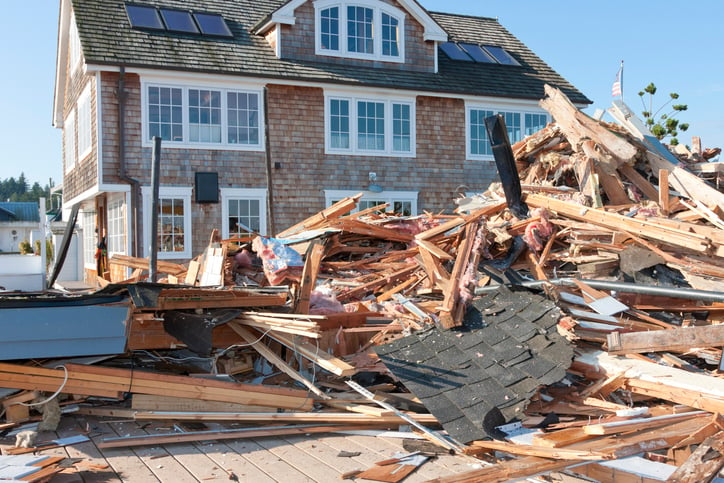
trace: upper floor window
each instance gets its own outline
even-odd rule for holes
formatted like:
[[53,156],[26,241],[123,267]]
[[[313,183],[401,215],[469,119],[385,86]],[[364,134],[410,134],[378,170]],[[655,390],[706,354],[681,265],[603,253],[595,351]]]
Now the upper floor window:
[[263,150],[261,92],[257,90],[245,90],[213,88],[200,88],[193,86],[171,86],[147,84],[144,90],[144,138],[147,143],[155,136],[160,137],[171,146],[218,148],[246,150]]
[[77,143],[78,157],[81,161],[91,152],[92,144],[92,128],[91,115],[92,117],[91,105],[90,84],[88,84],[78,99],[77,116],[78,129],[77,136]]
[[414,99],[361,98],[344,96],[329,95],[325,101],[326,139],[326,151],[332,153],[348,153],[374,155],[393,155],[410,157],[415,155],[415,108]]
[[355,1],[335,0],[321,0],[315,3],[316,15],[316,53],[322,55],[399,62],[404,62],[403,48],[404,14],[401,10],[377,0],[359,0]]
[[75,110],[72,110],[67,117],[64,123],[64,131],[63,129],[64,141],[65,173],[68,173],[73,169],[76,163],[76,119]]
[[80,61],[81,57],[81,48],[79,36],[75,19],[74,15],[71,16],[69,35],[69,65],[71,72],[75,69]]
[[524,137],[545,127],[548,121],[548,115],[541,113],[505,111],[475,106],[467,106],[466,113],[467,155],[469,159],[492,159],[493,153],[488,134],[485,125],[485,118],[498,114],[503,116],[509,140],[512,144],[518,142]]

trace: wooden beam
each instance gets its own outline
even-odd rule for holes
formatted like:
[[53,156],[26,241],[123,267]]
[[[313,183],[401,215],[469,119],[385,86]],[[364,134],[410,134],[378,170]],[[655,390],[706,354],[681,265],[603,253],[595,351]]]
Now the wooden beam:
[[706,413],[703,411],[692,411],[692,412],[646,418],[638,418],[630,420],[610,422],[584,426],[583,431],[589,435],[608,435],[626,432],[645,430],[670,424],[673,422],[698,417]]
[[347,197],[339,201],[328,208],[296,224],[277,234],[277,238],[284,238],[300,232],[320,226],[332,219],[336,219],[343,215],[348,213],[354,209],[363,195],[363,193],[359,193],[351,197]]
[[296,336],[290,336],[275,332],[267,335],[316,364],[322,368],[339,376],[349,377],[357,372],[355,367],[329,354],[325,351],[314,345],[302,340]]
[[[168,420],[191,421],[229,421],[251,423],[266,423],[271,421],[289,423],[323,423],[338,424],[377,425],[381,424],[392,425],[401,424],[406,421],[393,413],[381,415],[372,415],[356,413],[322,412],[254,413],[222,412],[149,411],[136,411],[133,417],[138,420]],[[414,414],[410,417],[423,424],[439,424],[438,420],[431,414]]]
[[294,312],[305,314],[309,313],[310,307],[310,296],[315,287],[321,263],[325,250],[325,244],[319,240],[315,240],[308,248],[300,284],[300,291]]
[[668,216],[670,212],[670,197],[669,190],[670,192],[669,181],[669,171],[666,169],[659,169],[658,173],[659,185],[658,198],[658,202],[662,212],[666,216]]
[[719,431],[716,435],[711,436],[704,440],[684,463],[676,469],[672,475],[667,479],[667,483],[707,482],[712,480],[719,472],[724,465],[724,431]]
[[608,353],[615,354],[657,352],[667,351],[684,352],[694,348],[719,347],[724,346],[724,323],[719,325],[697,326],[678,328],[667,330],[657,330],[642,332],[629,332],[625,333],[613,332],[608,335]]
[[268,361],[293,379],[301,383],[315,394],[324,399],[330,398],[329,396],[319,389],[310,381],[292,368],[281,358],[273,351],[266,346],[261,340],[262,337],[256,335],[238,323],[234,322],[229,322],[230,327],[238,334],[262,356]]

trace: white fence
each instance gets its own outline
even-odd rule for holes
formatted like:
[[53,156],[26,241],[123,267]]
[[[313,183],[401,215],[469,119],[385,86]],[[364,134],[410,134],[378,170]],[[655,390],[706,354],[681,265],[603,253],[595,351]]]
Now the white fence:
[[43,291],[45,272],[42,266],[42,257],[35,255],[5,254],[0,254],[0,287],[8,291]]

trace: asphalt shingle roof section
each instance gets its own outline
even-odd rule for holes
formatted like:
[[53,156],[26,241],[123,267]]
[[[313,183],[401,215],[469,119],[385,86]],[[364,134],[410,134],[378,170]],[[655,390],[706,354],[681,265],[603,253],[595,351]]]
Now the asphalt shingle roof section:
[[541,296],[525,291],[513,291],[502,289],[475,300],[466,314],[463,327],[445,331],[434,327],[378,347],[375,350],[387,367],[427,408],[436,417],[451,436],[463,443],[488,437],[483,422],[488,414],[499,410],[507,421],[520,415],[539,386],[550,385],[563,379],[573,358],[573,348],[557,333],[556,324],[562,314],[554,303]]
[[252,33],[257,24],[287,2],[280,0],[157,0],[142,3],[150,6],[206,12],[222,15],[233,34],[233,38],[207,38],[189,34],[140,30],[131,28],[125,11],[124,2],[119,0],[72,0],[82,48],[87,63],[93,65],[120,66],[230,75],[353,85],[443,93],[527,99],[540,99],[544,97],[544,85],[548,83],[561,89],[573,102],[591,103],[586,97],[545,63],[494,19],[430,12],[431,17],[448,32],[451,41],[462,41],[504,47],[519,62],[520,66],[453,61],[440,51],[439,58],[439,73],[410,72],[367,66],[279,59],[264,38]]

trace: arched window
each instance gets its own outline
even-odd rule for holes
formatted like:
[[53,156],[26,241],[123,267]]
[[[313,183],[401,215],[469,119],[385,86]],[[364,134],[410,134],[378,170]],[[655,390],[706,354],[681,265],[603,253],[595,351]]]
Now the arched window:
[[359,0],[346,2],[338,0],[322,0],[315,3],[316,21],[316,53],[320,55],[398,62],[404,62],[404,24],[405,14],[400,10],[392,6],[376,0]]

